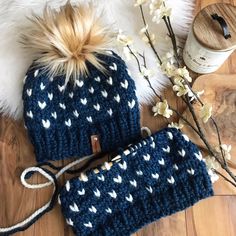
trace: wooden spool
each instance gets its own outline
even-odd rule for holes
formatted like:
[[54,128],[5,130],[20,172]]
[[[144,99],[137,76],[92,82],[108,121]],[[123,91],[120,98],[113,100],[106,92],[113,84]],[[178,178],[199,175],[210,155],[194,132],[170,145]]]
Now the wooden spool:
[[230,4],[218,3],[220,4],[213,4],[206,7],[201,11],[197,15],[194,20],[191,30],[188,37],[184,51],[184,60],[187,66],[192,70],[198,73],[210,73],[216,71],[236,48],[236,7]]

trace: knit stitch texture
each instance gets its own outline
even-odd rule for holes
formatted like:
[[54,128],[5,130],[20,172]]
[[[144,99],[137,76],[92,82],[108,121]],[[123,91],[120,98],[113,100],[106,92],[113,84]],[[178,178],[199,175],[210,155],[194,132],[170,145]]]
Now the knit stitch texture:
[[126,65],[120,57],[111,52],[112,55],[100,55],[99,57],[105,64],[106,74],[99,71],[93,66],[89,64],[87,66],[90,75],[85,78],[78,78],[76,85],[69,83],[65,87],[65,80],[64,76],[58,76],[54,78],[48,78],[48,74],[41,68],[36,65],[31,66],[25,78],[25,82],[23,94],[24,106],[24,115],[25,125],[35,149],[36,157],[38,162],[42,162],[48,160],[57,160],[64,159],[68,157],[80,157],[92,154],[91,139],[91,135],[99,135],[102,152],[109,152],[114,150],[118,147],[123,147],[139,139],[140,137],[140,120],[139,107],[135,92],[135,86],[134,82],[129,75]]
[[106,163],[102,166],[67,182],[60,193],[59,200],[67,222],[73,229],[75,234],[79,236],[121,236],[129,235],[149,223],[189,207],[200,200],[213,195],[212,185],[200,152],[196,146],[190,141],[188,137],[177,130],[172,128],[167,128],[131,146],[128,150],[123,150],[117,158],[113,159],[113,165]]

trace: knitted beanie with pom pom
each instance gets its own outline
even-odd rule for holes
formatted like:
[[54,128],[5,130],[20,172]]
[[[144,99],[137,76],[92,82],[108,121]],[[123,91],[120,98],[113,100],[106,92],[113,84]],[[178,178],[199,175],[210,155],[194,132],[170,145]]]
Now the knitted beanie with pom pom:
[[25,125],[35,149],[37,161],[56,160],[64,159],[68,157],[80,157],[94,153],[94,148],[100,152],[109,152],[119,147],[124,147],[140,138],[140,119],[139,108],[135,90],[135,85],[123,60],[112,51],[107,50],[107,46],[110,39],[108,29],[101,26],[101,20],[93,11],[91,6],[72,6],[68,3],[58,11],[46,8],[43,17],[33,16],[32,21],[32,30],[23,37],[25,46],[35,51],[35,61],[26,74],[23,93]]

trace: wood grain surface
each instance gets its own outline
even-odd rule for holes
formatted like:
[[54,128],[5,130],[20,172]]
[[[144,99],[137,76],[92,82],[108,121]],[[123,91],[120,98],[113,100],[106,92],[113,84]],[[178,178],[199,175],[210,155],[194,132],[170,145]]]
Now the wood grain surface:
[[[35,165],[32,145],[31,145],[23,126],[23,122],[16,122],[10,119],[0,117],[0,226],[7,226],[19,221],[49,200],[52,190],[51,188],[40,190],[28,190],[22,187],[20,183],[19,177],[23,169],[30,166]],[[236,235],[236,190],[223,181],[219,181],[215,186],[215,197],[202,201],[191,208],[160,220],[147,226],[132,236],[232,236]],[[53,210],[42,218],[25,232],[15,234],[19,236],[68,236],[73,235],[70,229],[65,223],[62,215],[58,206]],[[142,124],[150,127],[153,131],[158,130],[166,125],[164,119],[151,117],[151,107],[145,106],[142,110]],[[217,72],[219,74],[223,74],[236,73],[236,55],[235,52]],[[236,0],[197,0],[196,12],[209,4],[220,2],[236,4]],[[171,99],[172,105],[184,111],[184,107],[182,103],[174,98],[171,91],[167,89],[164,93]],[[35,176],[32,181],[43,181],[41,177]],[[63,184],[68,176],[61,178],[61,184]],[[65,164],[60,162],[57,164]]]
[[[206,7],[201,11],[197,15],[194,21],[193,26],[193,31],[196,38],[200,43],[207,48],[215,50],[221,50],[226,51],[236,47],[236,26],[235,22],[236,18],[236,7],[230,4],[224,4],[220,3],[218,4],[212,4]],[[223,31],[219,23],[215,20],[213,20],[211,16],[212,14],[216,14],[219,16],[223,17],[227,24],[232,38],[225,39],[223,35]]]

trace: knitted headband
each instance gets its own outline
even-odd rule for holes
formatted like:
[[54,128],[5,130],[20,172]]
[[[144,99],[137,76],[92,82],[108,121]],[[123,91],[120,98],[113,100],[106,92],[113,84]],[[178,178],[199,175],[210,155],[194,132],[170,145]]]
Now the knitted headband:
[[106,49],[110,40],[109,30],[103,27],[99,16],[96,15],[90,6],[72,6],[68,3],[58,11],[46,8],[43,17],[34,16],[32,20],[32,29],[24,37],[25,46],[35,51],[35,61],[26,74],[23,93],[25,125],[28,131],[29,136],[34,146],[37,162],[43,162],[49,160],[59,160],[71,157],[80,157],[100,152],[106,153],[114,150],[118,147],[123,147],[140,139],[140,117],[134,82],[131,78],[124,62],[118,55]]
[[[175,129],[166,128],[124,150],[120,149],[120,154],[108,162],[86,173],[82,173],[79,178],[75,178],[67,182],[60,192],[58,199],[67,223],[72,227],[75,234],[80,236],[107,235],[128,235],[136,231],[145,225],[160,218],[185,209],[200,200],[213,195],[212,184],[200,152],[196,146],[189,140],[187,136]],[[37,167],[29,168],[22,173],[21,179],[24,186],[28,188],[41,188],[54,184],[54,193],[52,199],[46,204],[22,222],[7,228],[0,228],[0,235],[7,235],[26,229],[36,221],[41,216],[52,209],[56,201],[58,190],[57,179],[65,172],[75,165],[86,159],[95,160],[87,157],[72,163],[60,170],[55,177],[48,169]],[[38,184],[30,184],[25,181],[33,172],[38,172],[48,179],[49,182]]]
[[72,227],[75,234],[79,236],[128,235],[135,232],[142,227],[147,224],[162,217],[175,213],[191,206],[198,201],[212,195],[213,193],[211,182],[207,172],[205,164],[197,147],[184,135],[175,129],[165,129],[132,146],[127,150],[121,151],[120,155],[113,159],[114,163],[106,163],[102,166],[67,182],[60,194],[59,201],[67,223]]

